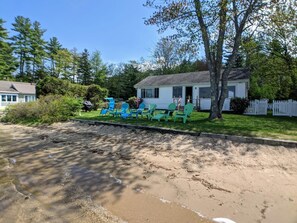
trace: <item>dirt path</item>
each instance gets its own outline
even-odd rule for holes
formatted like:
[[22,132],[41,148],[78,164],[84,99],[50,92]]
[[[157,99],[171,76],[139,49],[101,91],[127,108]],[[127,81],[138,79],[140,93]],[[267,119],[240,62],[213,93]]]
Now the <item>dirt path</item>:
[[0,222],[83,222],[110,222],[211,222],[198,216],[202,215],[210,219],[218,217],[228,218],[239,223],[249,222],[266,223],[280,222],[297,223],[297,150],[285,148],[233,143],[229,141],[162,134],[116,127],[100,126],[91,126],[75,123],[65,123],[46,127],[34,128],[0,124],[0,163],[1,173],[0,178]]

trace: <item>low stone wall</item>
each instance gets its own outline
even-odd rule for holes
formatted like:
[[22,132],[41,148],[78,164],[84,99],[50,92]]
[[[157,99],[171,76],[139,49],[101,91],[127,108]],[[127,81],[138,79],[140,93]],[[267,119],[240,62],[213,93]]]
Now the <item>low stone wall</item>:
[[275,146],[282,146],[292,148],[297,148],[297,141],[285,140],[272,139],[268,138],[253,137],[239,136],[231,135],[219,134],[200,132],[194,132],[190,131],[178,130],[166,128],[155,127],[149,126],[139,126],[135,125],[118,123],[114,123],[98,121],[93,121],[77,119],[73,119],[72,121],[78,121],[78,122],[87,124],[92,125],[107,125],[116,126],[135,129],[139,129],[151,131],[155,131],[163,133],[178,134],[196,136],[207,137],[211,138],[222,139],[239,142],[242,143],[251,143],[268,145]]

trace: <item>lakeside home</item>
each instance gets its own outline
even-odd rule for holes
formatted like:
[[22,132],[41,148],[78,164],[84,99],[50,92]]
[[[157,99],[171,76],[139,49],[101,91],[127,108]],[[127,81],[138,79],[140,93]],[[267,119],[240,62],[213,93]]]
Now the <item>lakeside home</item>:
[[22,102],[26,102],[35,101],[36,99],[36,85],[33,83],[20,82],[8,81],[0,81],[0,109],[4,109],[7,105]]
[[[184,73],[168,75],[150,76],[141,81],[134,86],[137,90],[137,97],[142,98],[145,104],[150,104],[152,103],[157,104],[157,108],[164,109],[168,107],[168,104],[181,97],[181,106],[184,106],[187,102],[191,102],[202,110],[206,110],[210,108],[210,78],[209,71],[200,71],[198,72]],[[230,110],[230,98],[238,97],[243,98],[248,97],[249,80],[250,72],[248,69],[233,69],[228,78],[228,97],[225,102],[224,109],[222,110]]]

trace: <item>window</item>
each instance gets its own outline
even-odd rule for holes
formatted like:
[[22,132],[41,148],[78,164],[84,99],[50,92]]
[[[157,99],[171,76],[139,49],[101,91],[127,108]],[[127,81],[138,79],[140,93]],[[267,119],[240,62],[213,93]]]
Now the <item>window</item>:
[[[210,91],[210,87],[200,87],[199,90],[199,97],[202,98],[211,98]],[[235,96],[235,86],[228,86],[228,98],[234,98]]]
[[35,101],[35,96],[31,95],[25,95],[25,102]]
[[153,98],[153,89],[146,89],[145,94],[146,98]]
[[182,86],[174,86],[173,89],[173,96],[171,97],[175,98],[182,97]]
[[232,98],[236,97],[235,92],[235,86],[228,86],[228,98]]
[[199,90],[199,98],[211,98],[210,91],[210,87],[200,87]]
[[159,88],[153,88],[151,89],[141,89],[141,98],[159,98]]
[[4,102],[17,102],[17,95],[2,95],[1,97],[1,101]]

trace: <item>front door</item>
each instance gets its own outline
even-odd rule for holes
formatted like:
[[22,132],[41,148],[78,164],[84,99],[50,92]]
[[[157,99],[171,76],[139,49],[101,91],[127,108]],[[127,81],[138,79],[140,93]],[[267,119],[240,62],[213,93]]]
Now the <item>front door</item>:
[[193,103],[193,88],[191,85],[190,87],[186,87],[185,102],[186,105],[189,101],[189,103]]

